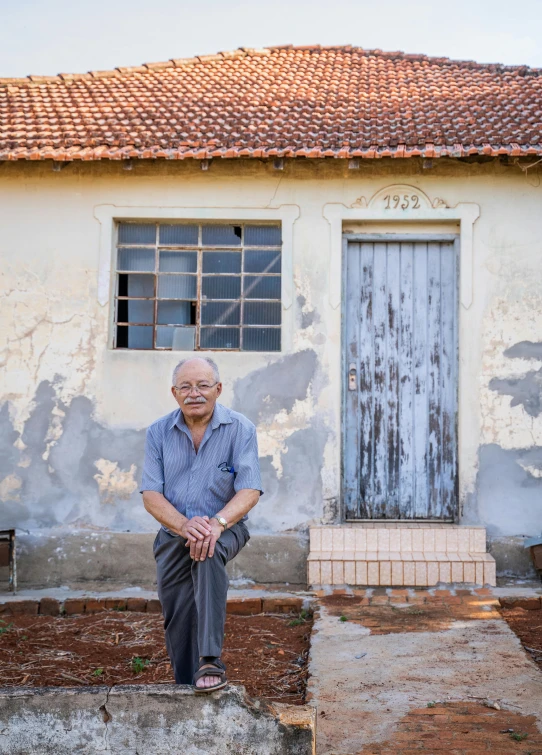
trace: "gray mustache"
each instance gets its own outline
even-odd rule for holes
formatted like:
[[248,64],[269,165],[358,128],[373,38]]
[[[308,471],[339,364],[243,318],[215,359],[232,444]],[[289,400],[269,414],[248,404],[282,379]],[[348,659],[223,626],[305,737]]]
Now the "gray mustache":
[[183,401],[184,405],[193,404],[197,404],[206,403],[207,400],[202,396],[200,396],[195,399],[188,397]]

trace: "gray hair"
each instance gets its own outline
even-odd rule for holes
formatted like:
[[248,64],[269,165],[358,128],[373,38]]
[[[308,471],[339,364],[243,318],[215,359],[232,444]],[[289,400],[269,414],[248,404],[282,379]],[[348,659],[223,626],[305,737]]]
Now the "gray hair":
[[214,378],[216,382],[220,382],[220,377],[218,367],[216,363],[212,358],[205,356],[192,356],[181,360],[176,366],[173,371],[172,378],[172,385],[175,386],[176,384],[178,374],[182,367],[187,363],[196,359],[202,360],[208,364],[213,370]]

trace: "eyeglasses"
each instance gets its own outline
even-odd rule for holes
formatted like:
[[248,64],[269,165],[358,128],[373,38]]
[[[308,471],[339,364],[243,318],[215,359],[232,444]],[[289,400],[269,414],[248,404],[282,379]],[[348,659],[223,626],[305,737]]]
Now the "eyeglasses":
[[199,384],[193,385],[184,384],[180,386],[173,386],[175,390],[183,394],[190,394],[194,389],[197,393],[204,394],[211,390],[215,386],[218,384],[218,380],[216,383],[210,384],[204,382]]

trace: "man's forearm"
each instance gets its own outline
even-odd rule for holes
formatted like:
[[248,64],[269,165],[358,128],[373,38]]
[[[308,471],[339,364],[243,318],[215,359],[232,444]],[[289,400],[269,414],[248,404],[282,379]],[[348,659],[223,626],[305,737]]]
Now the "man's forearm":
[[160,523],[176,534],[181,535],[181,529],[184,523],[188,521],[186,517],[179,512],[162,494],[155,491],[143,491],[143,502],[146,510]]
[[216,514],[221,516],[227,520],[229,526],[233,525],[241,519],[255,506],[259,499],[260,495],[260,491],[251,489],[242,489]]

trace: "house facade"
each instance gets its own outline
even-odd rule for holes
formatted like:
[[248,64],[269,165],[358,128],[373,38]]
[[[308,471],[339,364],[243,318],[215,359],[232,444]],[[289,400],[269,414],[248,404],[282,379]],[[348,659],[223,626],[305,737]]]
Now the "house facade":
[[481,65],[355,48],[251,49],[108,72],[0,81],[0,245],[3,260],[0,527],[18,527],[20,583],[38,586],[100,581],[149,584],[153,581],[152,541],[157,526],[144,509],[138,492],[146,426],[174,408],[169,390],[173,366],[188,354],[209,354],[218,362],[224,386],[223,403],[245,414],[257,425],[265,494],[250,516],[251,542],[236,561],[233,576],[258,582],[380,584],[493,583],[496,573],[529,574],[530,566],[522,540],[542,531],[542,191],[539,174],[541,72],[532,69]]

